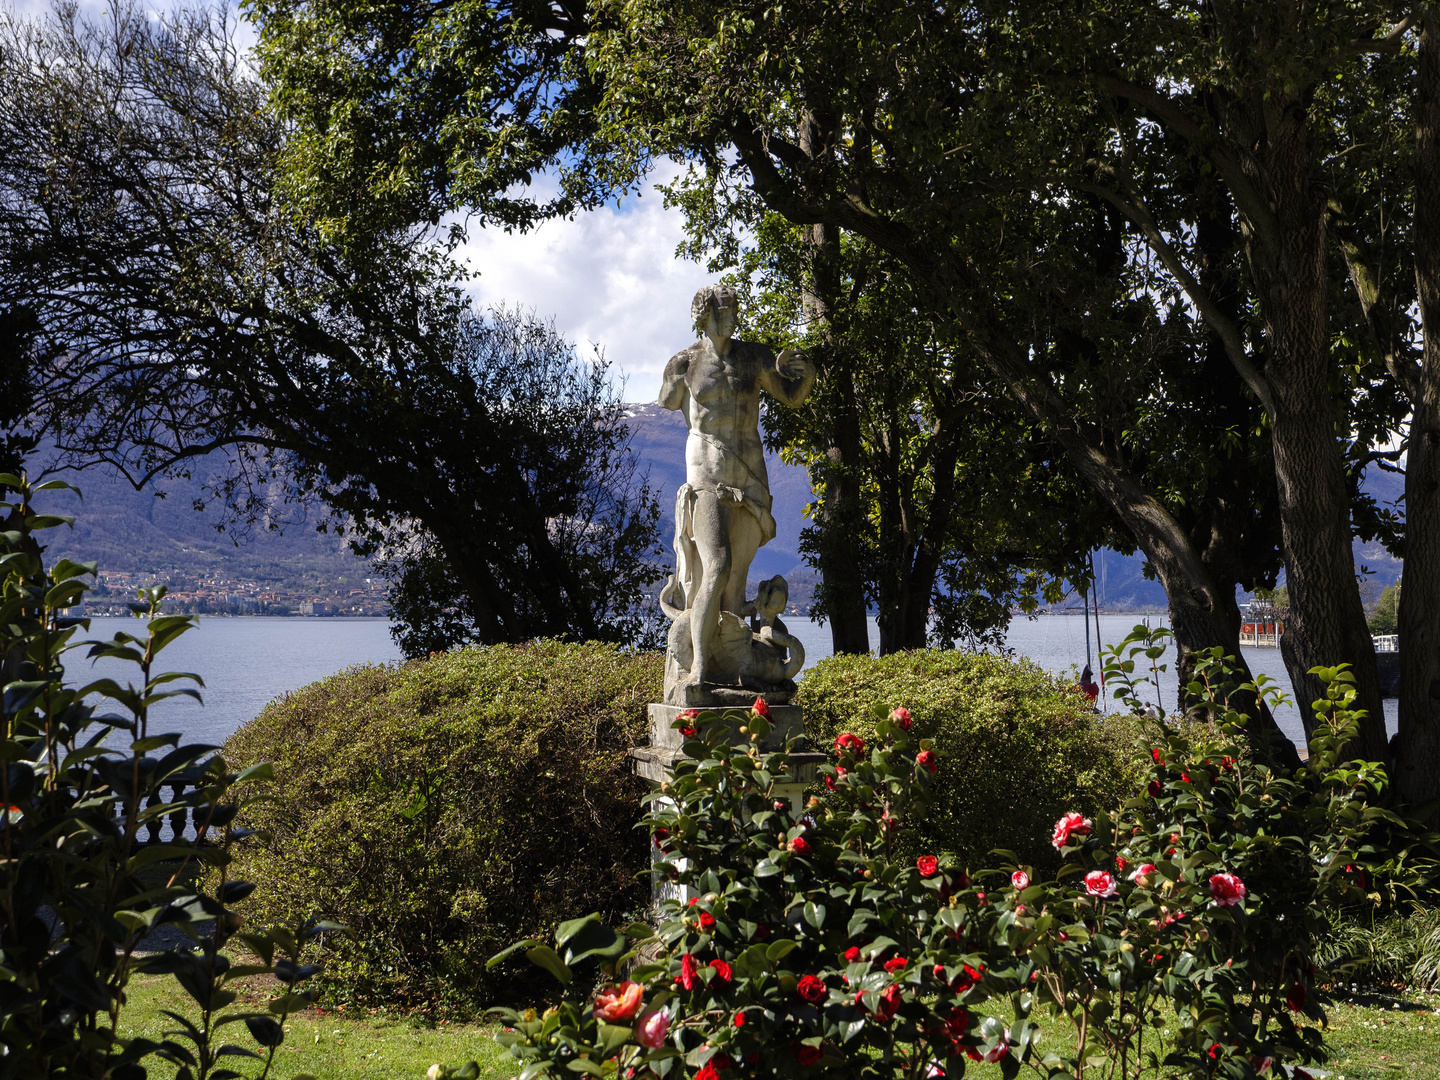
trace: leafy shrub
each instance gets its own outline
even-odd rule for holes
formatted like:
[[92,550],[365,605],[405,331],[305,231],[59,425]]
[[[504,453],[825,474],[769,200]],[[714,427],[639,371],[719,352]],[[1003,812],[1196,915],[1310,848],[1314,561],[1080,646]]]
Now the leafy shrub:
[[852,731],[869,741],[893,704],[904,701],[914,715],[916,737],[933,740],[935,752],[951,763],[937,781],[933,807],[906,840],[902,849],[913,854],[923,850],[953,855],[960,864],[983,864],[994,847],[1015,851],[1022,861],[1051,870],[1058,864],[1057,854],[1045,841],[1050,825],[1067,809],[1089,815],[1114,806],[1132,789],[1141,769],[1135,749],[1141,726],[1129,713],[1102,717],[1090,710],[1074,686],[1047,675],[1030,662],[953,651],[925,650],[881,656],[835,656],[820,662],[801,682],[797,702],[804,707],[806,727],[817,745],[828,746],[841,731]]
[[1317,946],[1316,959],[1327,979],[1342,986],[1348,984],[1370,987],[1435,989],[1440,982],[1440,909],[1431,908],[1404,912],[1397,911],[1378,918],[1372,912],[1336,920]]
[[[245,1058],[264,1060],[260,1078],[268,1074],[284,1035],[285,1016],[312,999],[296,987],[314,972],[298,964],[300,935],[279,927],[266,934],[243,933],[235,906],[253,887],[229,873],[236,843],[245,835],[231,824],[241,806],[231,794],[237,781],[257,782],[268,770],[262,763],[237,776],[211,746],[182,743],[180,734],[150,732],[150,706],[175,694],[194,694],[198,676],[157,671],[155,661],[165,647],[194,625],[191,618],[161,614],[164,586],[143,589],[131,609],[147,619],[142,634],[118,633],[109,641],[77,640],[90,622],[63,614],[84,597],[97,566],[63,559],[46,569],[39,533],[72,520],[34,512],[33,493],[70,486],[56,481],[33,488],[16,475],[0,473],[0,859],[0,1075],[25,1079],[55,1076],[140,1080],[162,1059],[180,1080],[218,1080],[241,1075],[223,1067]],[[126,986],[134,973],[172,974],[194,1002],[194,1016],[170,1014],[176,1026],[160,1041],[120,1036]],[[65,684],[66,654],[89,647],[86,655],[133,664],[136,682],[103,679],[78,687]],[[227,1011],[237,997],[228,984],[235,977],[269,973],[279,981],[268,1011]],[[156,842],[150,829],[178,813],[193,820],[197,835]],[[182,930],[187,947],[152,950],[151,932],[166,925]],[[234,939],[259,961],[235,966],[223,949]],[[189,882],[197,865],[212,869],[213,887],[197,892]],[[160,801],[162,788],[179,786],[183,810]],[[98,695],[110,698],[122,711],[99,713]]]
[[247,813],[247,824],[266,830],[265,843],[241,856],[240,868],[262,882],[253,899],[261,918],[284,923],[313,910],[348,927],[348,935],[328,940],[327,976],[337,994],[462,1013],[494,1000],[501,988],[476,975],[486,957],[511,940],[574,915],[596,912],[613,919],[645,902],[646,885],[634,876],[649,864],[645,837],[635,829],[645,785],[630,772],[626,753],[646,731],[645,704],[661,699],[663,662],[654,654],[625,655],[610,645],[542,643],[463,649],[396,667],[355,668],[280,699],[229,739],[225,752],[238,761],[273,761],[275,799]]
[[[616,933],[591,918],[561,925],[553,948],[539,940],[521,942],[492,961],[519,950],[568,988],[561,1003],[547,1012],[499,1010],[526,1080],[577,1074],[685,1078],[845,1076],[871,1080],[964,1075],[967,1060],[996,1062],[1007,1079],[1029,1066],[1038,1076],[1292,1078],[1310,1075],[1298,1066],[1324,1058],[1319,1009],[1310,988],[1322,912],[1361,892],[1355,876],[1396,853],[1373,850],[1377,822],[1401,823],[1373,802],[1387,783],[1382,765],[1340,759],[1357,730],[1352,679],[1341,669],[1316,669],[1328,686],[1308,764],[1290,777],[1251,757],[1242,739],[1244,720],[1211,690],[1234,679],[1208,679],[1220,660],[1210,657],[1189,687],[1189,703],[1215,719],[1178,729],[1153,724],[1152,760],[1131,798],[1115,813],[1067,813],[1044,832],[1063,863],[1052,878],[1013,863],[970,875],[945,858],[901,856],[890,823],[923,820],[953,762],[916,735],[922,719],[897,710],[874,724],[873,738],[840,740],[835,765],[821,767],[835,791],[798,809],[776,797],[775,783],[795,766],[788,753],[762,755],[756,747],[769,729],[763,713],[748,717],[749,745],[729,746],[732,724],[712,713],[676,722],[697,727],[671,780],[649,799],[648,825],[665,855],[655,872],[684,889],[689,898],[666,900],[658,933],[636,924]],[[629,961],[629,978],[596,991],[573,970],[598,966],[616,978]],[[443,1079],[476,1076],[474,1063],[432,1073]]]

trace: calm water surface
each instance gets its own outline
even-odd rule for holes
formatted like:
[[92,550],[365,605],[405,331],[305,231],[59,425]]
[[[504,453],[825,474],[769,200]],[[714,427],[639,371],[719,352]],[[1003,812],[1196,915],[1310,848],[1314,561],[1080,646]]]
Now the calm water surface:
[[[202,618],[198,627],[183,635],[161,655],[161,669],[193,672],[204,678],[203,706],[187,698],[164,703],[153,716],[151,731],[181,730],[189,740],[218,743],[261,711],[269,701],[354,665],[392,663],[402,658],[389,633],[389,620],[368,618]],[[1015,655],[1028,658],[1044,669],[1064,676],[1086,664],[1085,624],[1079,616],[1047,615],[1035,619],[1017,618],[1012,625],[1006,642]],[[78,651],[70,656],[67,670],[76,682],[107,676],[123,682],[136,679],[135,668],[115,661],[90,662]],[[807,667],[830,654],[829,628],[795,617],[787,625],[806,647]],[[1271,676],[1294,698],[1278,649],[1245,648],[1244,653],[1253,673]],[[90,639],[110,639],[117,631],[142,632],[141,621],[116,616],[92,618]],[[1123,615],[1101,615],[1100,632],[1104,645],[1118,644],[1142,618]],[[1157,662],[1168,668],[1159,679],[1159,704],[1173,709],[1178,687],[1171,651]],[[1302,739],[1299,711],[1292,704],[1276,712],[1277,723],[1294,740]],[[1389,732],[1396,730],[1396,701],[1384,702]],[[1092,620],[1089,662],[1099,668]],[[871,643],[879,641],[873,617],[870,621]],[[1150,625],[1163,625],[1163,620],[1151,616]]]
[[[152,712],[151,733],[181,730],[189,741],[219,744],[244,723],[256,716],[270,700],[357,664],[390,663],[402,658],[389,633],[390,620],[374,618],[201,617],[199,624],[168,646],[160,656],[159,670],[192,672],[204,679],[203,705],[185,697],[167,701]],[[77,682],[108,676],[123,684],[138,681],[138,667],[114,660],[86,661],[83,650],[69,654],[66,673]],[[118,630],[139,636],[144,632],[144,621],[122,617],[93,617],[88,638],[110,640]]]

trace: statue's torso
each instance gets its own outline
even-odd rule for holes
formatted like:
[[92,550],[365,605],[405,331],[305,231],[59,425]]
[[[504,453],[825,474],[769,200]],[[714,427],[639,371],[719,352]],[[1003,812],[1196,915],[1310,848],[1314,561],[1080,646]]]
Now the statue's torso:
[[768,480],[758,428],[760,395],[759,378],[762,363],[773,362],[771,351],[764,346],[732,339],[730,350],[723,356],[716,355],[706,340],[697,343],[679,355],[687,361],[685,380],[688,393],[683,407],[690,433],[686,447],[687,482],[696,487],[710,487],[719,484],[741,489],[752,496],[764,495],[764,505],[768,506]]

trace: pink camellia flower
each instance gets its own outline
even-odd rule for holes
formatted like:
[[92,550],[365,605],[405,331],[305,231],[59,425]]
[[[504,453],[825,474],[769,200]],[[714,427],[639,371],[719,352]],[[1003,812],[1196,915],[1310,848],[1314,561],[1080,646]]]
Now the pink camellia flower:
[[1211,876],[1209,883],[1209,887],[1214,903],[1218,906],[1237,906],[1246,898],[1247,890],[1242,880],[1236,875],[1229,873],[1222,873]]
[[644,988],[638,983],[628,980],[619,984],[606,986],[597,996],[594,1001],[593,1013],[597,1019],[611,1023],[632,1018],[638,1013],[641,1003]]
[[829,992],[823,980],[812,974],[807,974],[800,979],[796,986],[796,993],[804,1000],[813,1004],[823,1001]]
[[1113,897],[1117,890],[1117,884],[1114,876],[1104,870],[1095,870],[1087,874],[1084,879],[1085,887],[1090,896],[1101,898]]
[[1030,877],[1024,870],[1016,870],[1011,877],[1012,885],[1017,891],[1022,891],[1029,887],[1030,883]]
[[762,697],[757,697],[752,707],[752,711],[757,715],[763,718],[769,718],[770,712],[767,704]]
[[1156,868],[1154,864],[1144,863],[1129,875],[1129,880],[1143,887],[1148,887],[1150,877],[1156,872]]
[[636,1042],[649,1049],[658,1049],[663,1045],[670,1023],[668,1015],[662,1011],[654,1011],[645,1014],[641,1017],[635,1031]]
[[836,737],[834,744],[834,752],[841,757],[858,757],[864,753],[865,745],[863,741],[858,735],[846,732]]
[[934,877],[938,872],[939,866],[938,859],[931,855],[923,855],[918,857],[916,862],[917,868],[922,877],[927,878]]
[[925,769],[933,775],[938,772],[938,760],[933,751],[925,750],[918,754],[915,759],[918,766]]
[[1002,1037],[993,1048],[981,1054],[981,1060],[990,1063],[1000,1062],[1010,1052],[1009,1039],[1009,1030],[1005,1029]]
[[1093,830],[1093,822],[1076,812],[1069,812],[1057,821],[1053,831],[1052,846],[1059,851],[1071,843],[1071,837],[1075,835],[1087,835]]
[[811,846],[807,840],[802,836],[797,836],[789,841],[787,846],[789,851],[798,855],[808,855],[811,850]]
[[910,712],[905,707],[898,707],[891,712],[890,717],[903,731],[909,731],[912,726],[912,718]]

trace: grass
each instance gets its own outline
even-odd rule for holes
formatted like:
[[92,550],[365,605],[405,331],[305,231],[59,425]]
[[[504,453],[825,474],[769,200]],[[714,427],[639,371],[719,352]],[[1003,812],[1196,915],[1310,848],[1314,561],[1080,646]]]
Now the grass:
[[[473,1059],[482,1066],[482,1075],[500,1080],[514,1075],[513,1059],[493,1041],[497,1027],[492,1024],[441,1024],[427,1028],[408,1018],[380,1014],[355,1016],[346,1011],[310,1009],[286,1019],[286,1035],[270,1075],[277,1080],[287,1080],[306,1073],[320,1080],[350,1080],[354,1078],[423,1078],[431,1063],[460,1064]],[[170,976],[143,976],[132,979],[128,992],[129,1003],[121,1015],[122,1033],[157,1038],[175,1025],[160,1013],[165,1008],[196,1020],[195,1004]],[[264,1010],[265,992],[258,986],[243,989],[232,1010]],[[255,1046],[242,1025],[224,1031],[224,1039],[249,1048]],[[251,1076],[259,1074],[259,1063],[231,1057],[226,1063]],[[152,1069],[152,1075],[164,1075],[161,1069]]]
[[[421,1079],[432,1062],[457,1065],[475,1059],[485,1080],[505,1080],[516,1072],[514,1060],[494,1042],[495,1024],[421,1025],[407,1018],[381,1014],[357,1015],[347,1011],[311,1009],[291,1017],[286,1024],[287,1035],[271,1075],[280,1080],[307,1073],[321,1080],[380,1077]],[[1325,1039],[1332,1057],[1323,1067],[1311,1069],[1318,1078],[1336,1080],[1440,1080],[1440,993],[1402,1002],[1367,994],[1329,1005]],[[193,1004],[171,977],[139,977],[131,982],[130,1003],[121,1018],[125,1033],[158,1037],[170,1024],[160,1009],[193,1015]],[[242,987],[242,997],[234,1008],[263,1009],[264,990]],[[966,1074],[982,1078],[1000,1077],[999,1066],[970,1064]],[[1058,1026],[1048,1025],[1050,1038],[1064,1039],[1068,1033]],[[242,1028],[232,1038],[241,1045],[250,1045]],[[258,1068],[243,1068],[248,1075],[258,1074]]]

